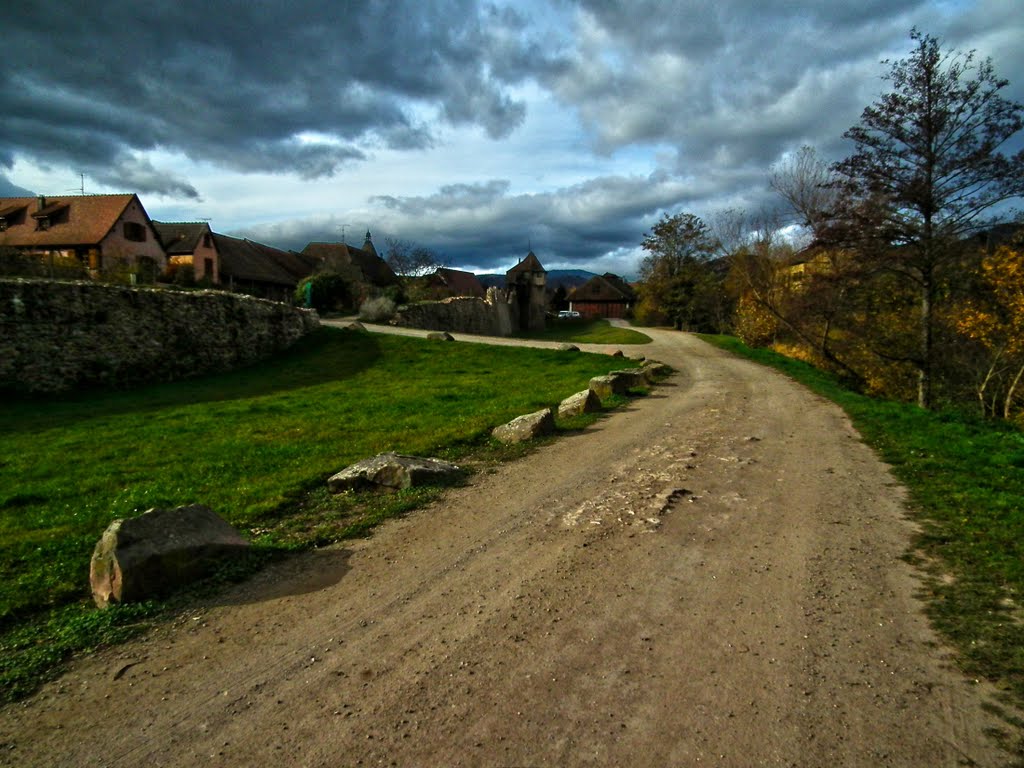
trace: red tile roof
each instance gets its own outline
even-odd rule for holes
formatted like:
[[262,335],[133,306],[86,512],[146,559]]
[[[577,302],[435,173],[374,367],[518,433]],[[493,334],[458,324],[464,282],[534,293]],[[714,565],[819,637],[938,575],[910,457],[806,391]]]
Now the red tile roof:
[[302,274],[297,274],[295,255],[272,247],[251,241],[214,233],[213,237],[220,259],[220,274],[222,283],[227,282],[232,278],[239,280],[293,287],[298,283],[301,278],[311,273],[311,269]]
[[211,232],[209,225],[204,222],[163,222],[153,221],[152,223],[168,255],[193,254],[198,246],[203,235]]
[[636,300],[636,292],[621,278],[611,273],[600,276],[595,276],[586,283],[577,287],[570,292],[569,297],[572,301],[583,302],[632,302]]
[[441,267],[437,269],[431,279],[432,283],[438,288],[442,288],[452,296],[464,296],[481,297],[485,296],[486,291],[476,275],[470,272]]
[[[107,236],[129,204],[138,198],[133,194],[112,194],[108,195],[62,196],[47,198],[28,197],[16,198],[0,198],[0,215],[7,219],[7,229],[0,231],[0,246],[39,247],[96,246]],[[51,216],[59,214],[47,229],[37,229],[37,216]]]
[[546,272],[536,255],[531,250],[525,258],[514,267],[506,272],[506,276],[510,277],[516,274],[524,272]]
[[366,282],[381,287],[398,284],[399,280],[388,264],[375,253],[371,253],[359,248],[342,243],[311,242],[303,249],[302,254],[317,259],[322,263],[348,265],[358,268]]

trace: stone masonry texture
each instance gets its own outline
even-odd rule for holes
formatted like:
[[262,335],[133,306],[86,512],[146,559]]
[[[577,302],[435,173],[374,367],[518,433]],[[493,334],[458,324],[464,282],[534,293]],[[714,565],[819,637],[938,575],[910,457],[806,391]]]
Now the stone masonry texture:
[[212,291],[191,292],[79,282],[21,279],[0,279],[0,389],[17,392],[56,393],[84,386],[107,386],[118,388],[146,382],[173,380],[243,367],[283,350],[320,325],[314,312],[243,295]]

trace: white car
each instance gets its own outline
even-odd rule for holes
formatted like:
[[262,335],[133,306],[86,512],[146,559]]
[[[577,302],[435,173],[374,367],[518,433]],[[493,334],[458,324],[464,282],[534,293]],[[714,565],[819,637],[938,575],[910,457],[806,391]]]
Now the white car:
[[558,318],[580,318],[581,316],[579,312],[574,310],[563,310],[558,312]]

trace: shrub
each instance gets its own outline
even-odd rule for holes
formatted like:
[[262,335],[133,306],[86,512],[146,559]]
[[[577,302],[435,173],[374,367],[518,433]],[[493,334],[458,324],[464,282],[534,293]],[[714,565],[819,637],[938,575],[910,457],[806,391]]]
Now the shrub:
[[320,312],[343,310],[353,305],[353,290],[349,282],[344,276],[330,272],[323,272],[303,279],[298,285],[295,292],[296,303],[300,306],[309,306]]
[[360,308],[359,315],[360,319],[369,322],[379,322],[389,320],[394,316],[396,309],[395,301],[385,296],[381,296],[376,298],[372,298],[363,303]]

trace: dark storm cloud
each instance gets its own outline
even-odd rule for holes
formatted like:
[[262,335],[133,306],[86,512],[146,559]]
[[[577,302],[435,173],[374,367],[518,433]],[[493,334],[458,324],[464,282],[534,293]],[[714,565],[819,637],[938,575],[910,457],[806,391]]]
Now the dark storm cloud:
[[[576,24],[576,45],[567,59],[571,63],[544,81],[562,101],[575,107],[598,152],[610,153],[635,144],[662,146],[675,155],[674,171],[689,178],[725,174],[740,178],[766,177],[770,165],[805,144],[815,145],[827,159],[839,159],[849,150],[841,135],[858,120],[862,109],[883,91],[881,58],[905,56],[910,46],[908,32],[913,26],[947,39],[949,45],[972,47],[971,29],[954,32],[954,22],[976,3],[941,4],[919,0],[868,0],[856,3],[836,3],[829,0],[639,0],[629,3],[580,0]],[[1005,0],[988,0],[987,5],[1005,5]],[[635,23],[650,17],[662,23]],[[977,15],[999,15],[994,8]],[[1011,23],[1019,33],[1021,21]]]
[[[416,0],[366,3],[206,0],[73,2],[46,0],[15,5],[4,11],[5,63],[0,79],[0,165],[9,168],[19,154],[42,163],[65,163],[129,186],[137,176],[123,158],[159,148],[236,171],[293,172],[308,178],[330,176],[347,161],[362,159],[370,147],[424,148],[433,142],[432,120],[481,126],[492,138],[505,137],[523,121],[525,107],[507,92],[508,83],[523,76],[526,61],[541,61],[541,49],[522,40],[523,22],[514,12],[482,12],[473,0]],[[169,177],[167,194],[192,194],[185,183]],[[486,53],[493,48],[497,57],[492,67]]]
[[[446,186],[431,196],[378,197],[370,202],[375,206],[365,212],[377,243],[390,236],[426,244],[451,260],[451,264],[486,270],[508,269],[532,247],[544,262],[585,265],[616,249],[637,246],[657,213],[688,195],[679,182],[663,175],[597,178],[561,189],[537,194],[511,194],[508,181],[494,180],[478,184]],[[241,234],[299,250],[311,241],[337,240],[340,222],[332,218],[291,222],[253,228]],[[358,219],[358,214],[346,213],[346,220]]]

